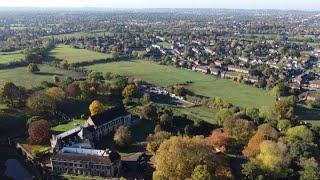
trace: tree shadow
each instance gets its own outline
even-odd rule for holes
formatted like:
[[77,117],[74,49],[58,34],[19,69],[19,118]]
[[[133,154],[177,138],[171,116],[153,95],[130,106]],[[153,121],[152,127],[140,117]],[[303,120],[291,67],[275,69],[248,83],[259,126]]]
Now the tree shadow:
[[34,74],[37,74],[35,75],[48,76],[54,76],[54,75],[58,76],[62,76],[64,74],[57,73],[43,72],[38,72]]
[[301,120],[307,120],[320,121],[320,109],[310,108],[300,105],[298,105],[296,111],[297,116],[298,114],[298,119]]

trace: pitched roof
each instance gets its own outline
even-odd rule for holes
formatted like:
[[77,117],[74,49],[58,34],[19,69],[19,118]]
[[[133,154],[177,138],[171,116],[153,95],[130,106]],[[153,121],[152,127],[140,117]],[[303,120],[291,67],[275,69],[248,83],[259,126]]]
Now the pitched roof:
[[99,126],[104,124],[117,118],[121,116],[124,116],[129,114],[127,110],[123,107],[125,106],[119,106],[117,107],[116,107],[109,109],[106,111],[90,117],[93,122],[96,125],[94,126]]
[[119,154],[115,152],[111,152],[108,156],[104,156],[92,155],[76,153],[59,153],[55,154],[52,158],[54,160],[58,160],[75,161],[82,161],[96,163],[110,164],[117,160],[118,160],[121,158]]

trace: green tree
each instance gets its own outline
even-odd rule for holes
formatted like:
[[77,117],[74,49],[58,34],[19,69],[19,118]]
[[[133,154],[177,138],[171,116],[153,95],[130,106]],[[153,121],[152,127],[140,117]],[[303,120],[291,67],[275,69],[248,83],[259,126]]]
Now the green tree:
[[278,130],[284,133],[290,128],[292,127],[292,123],[288,120],[279,120],[277,126]]
[[311,158],[309,159],[301,159],[300,164],[300,166],[304,169],[300,171],[299,170],[300,178],[298,179],[303,180],[319,180],[320,178],[320,168],[319,164],[315,158]]
[[293,117],[294,113],[294,102],[293,98],[284,98],[278,101],[277,101],[273,107],[273,111],[274,111],[278,118],[279,119],[291,119]]
[[54,98],[53,98],[46,93],[42,91],[38,92],[36,92],[31,96],[27,99],[27,107],[31,109],[35,114],[40,115],[48,116],[49,115],[55,115],[57,111],[58,108],[57,103]]
[[231,134],[229,135],[237,141],[235,142],[241,146],[243,146],[247,144],[249,140],[252,136],[255,129],[253,123],[249,121],[243,119],[239,119],[229,118],[230,119],[226,119],[223,124],[223,130]]
[[197,165],[192,174],[192,179],[195,180],[212,180],[213,178],[208,169],[206,165]]
[[312,131],[305,126],[303,125],[299,126],[293,127],[287,130],[286,137],[290,139],[298,139],[302,140],[306,142],[313,142],[314,140],[314,135]]
[[90,83],[101,83],[104,79],[103,74],[100,72],[92,71],[94,72],[92,72],[88,75],[88,79]]
[[258,123],[260,118],[259,115],[259,109],[255,108],[250,108],[246,110],[246,115],[252,120],[257,123]]
[[151,120],[156,121],[158,118],[158,109],[156,105],[152,103],[150,103],[142,107],[141,111],[140,112],[140,118],[143,119]]
[[36,64],[32,63],[31,62],[28,66],[28,71],[32,73],[35,73],[40,71],[40,70]]
[[27,96],[26,90],[25,88],[16,86],[14,83],[10,82],[6,82],[3,86],[1,90],[1,95],[4,99],[7,105],[13,107],[17,106],[22,104],[26,102],[25,101]]
[[225,108],[220,110],[214,115],[214,120],[220,125],[222,125],[224,121],[225,120],[231,117],[233,114],[229,109]]

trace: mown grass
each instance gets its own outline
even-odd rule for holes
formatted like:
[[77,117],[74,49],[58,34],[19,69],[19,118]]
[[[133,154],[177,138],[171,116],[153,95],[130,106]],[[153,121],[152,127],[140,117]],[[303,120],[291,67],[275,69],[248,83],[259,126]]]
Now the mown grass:
[[24,56],[21,51],[14,51],[10,52],[0,52],[0,64],[9,64],[10,62],[19,61],[25,58],[24,57]]
[[34,73],[29,72],[27,67],[22,67],[3,70],[0,70],[0,86],[7,82],[12,82],[18,85],[28,88],[36,87],[37,86],[43,81],[53,82],[53,76],[55,75],[62,79],[64,79],[69,76],[75,78],[83,76],[81,75],[83,74],[72,71],[62,70],[51,66],[45,65],[40,65],[39,68],[40,68],[40,72],[34,74]]
[[51,128],[52,133],[55,134],[59,134],[72,129],[78,126],[85,124],[86,120],[82,119],[77,119],[79,120],[74,120],[70,122],[63,124],[61,124]]
[[57,47],[53,49],[50,53],[50,55],[53,59],[60,60],[65,60],[69,62],[67,63],[75,63],[87,61],[102,59],[110,58],[112,56],[109,54],[101,53],[88,50],[84,49],[79,49],[73,48],[67,45],[58,45]]
[[233,104],[244,107],[258,107],[272,105],[275,101],[275,99],[271,92],[262,89],[254,88],[253,86],[237,83],[227,79],[222,79],[212,75],[208,75],[183,69],[179,69],[172,66],[163,66],[151,61],[139,60],[133,60],[131,61],[125,61],[94,65],[86,67],[92,70],[104,72],[110,72],[127,76],[133,76],[137,78],[160,86],[167,87],[179,83],[183,83],[187,81],[191,81],[194,82],[187,86],[188,89],[199,95],[210,97],[220,97]]
[[203,106],[199,106],[188,108],[184,108],[175,106],[171,106],[175,115],[187,115],[188,119],[195,121],[205,121],[211,124],[218,124],[212,119],[214,119],[214,115],[215,115],[217,111],[213,109],[208,108]]

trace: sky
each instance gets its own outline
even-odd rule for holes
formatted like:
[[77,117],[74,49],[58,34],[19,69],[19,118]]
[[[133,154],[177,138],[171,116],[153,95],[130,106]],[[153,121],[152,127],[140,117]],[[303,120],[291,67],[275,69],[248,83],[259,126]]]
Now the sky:
[[0,0],[0,7],[96,7],[119,8],[218,8],[241,9],[287,9],[310,10],[320,10],[320,0]]

